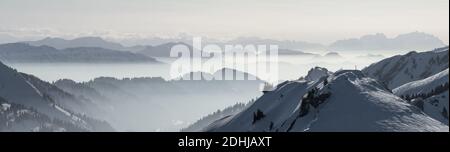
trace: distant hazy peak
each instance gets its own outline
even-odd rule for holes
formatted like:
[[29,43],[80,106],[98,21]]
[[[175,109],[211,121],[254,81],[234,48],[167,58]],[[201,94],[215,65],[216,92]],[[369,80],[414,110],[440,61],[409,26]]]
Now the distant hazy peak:
[[58,49],[62,49],[78,47],[99,47],[109,49],[120,50],[124,50],[127,48],[124,48],[121,44],[107,41],[103,39],[100,37],[82,37],[71,39],[55,38],[51,37],[47,37],[41,40],[24,42],[34,46],[38,46],[45,45],[57,48]]
[[374,34],[361,36],[360,38],[356,38],[341,40],[336,41],[329,46],[329,49],[340,51],[355,51],[378,50],[396,50],[400,51],[411,50],[419,50],[417,51],[428,50],[434,48],[445,46],[442,40],[433,35],[422,32],[413,32],[411,33],[401,34],[393,38],[389,38],[384,35],[386,34],[380,33]]
[[360,38],[360,39],[364,40],[377,39],[387,39],[387,36],[385,34],[381,33],[375,33],[377,34],[369,35],[365,35]]

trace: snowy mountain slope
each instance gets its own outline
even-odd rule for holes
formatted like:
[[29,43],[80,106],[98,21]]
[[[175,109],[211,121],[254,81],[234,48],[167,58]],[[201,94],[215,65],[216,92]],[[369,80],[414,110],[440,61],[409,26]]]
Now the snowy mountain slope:
[[446,70],[424,79],[411,82],[403,85],[397,88],[393,89],[393,93],[403,98],[412,104],[417,106],[421,109],[427,114],[436,119],[448,125],[449,95],[449,74],[448,76],[449,69]]
[[[434,95],[428,98],[422,100],[422,107],[420,107],[424,112],[435,119],[440,121],[448,125],[449,123],[449,92],[448,90],[444,92],[439,94]],[[421,98],[417,99],[416,103],[420,103],[420,99]]]
[[8,101],[30,107],[34,107],[38,112],[48,115],[53,118],[56,118],[64,120],[71,120],[70,115],[67,115],[63,112],[55,108],[52,100],[46,99],[44,94],[38,90],[35,86],[24,78],[21,74],[14,70],[1,63],[0,64],[0,96],[4,97]]
[[[264,129],[273,128],[268,126],[280,125],[284,123],[285,119],[291,116],[291,115],[295,115],[301,103],[299,102],[302,98],[309,90],[313,88],[319,84],[318,82],[298,81],[285,81],[277,86],[275,90],[266,93],[257,100],[248,108],[244,111],[234,116],[230,116],[230,117],[223,120],[231,120],[233,117],[232,122],[228,123],[216,131],[264,131]],[[254,125],[254,116],[257,111],[262,111],[266,115],[264,119],[270,120],[272,121],[262,121],[257,123],[263,123],[266,125]]]
[[278,131],[282,132],[289,131],[386,131],[448,131],[448,126],[434,119],[423,113],[416,107],[406,103],[400,98],[391,93],[375,80],[367,77],[360,71],[343,70],[335,73],[327,78],[315,82],[307,81],[289,81],[279,84],[275,90],[265,94],[261,97],[252,105],[241,113],[218,120],[206,128],[205,131],[254,131],[258,132],[263,131]]
[[449,82],[449,70],[447,67],[447,69],[424,79],[419,80],[407,83],[396,88],[392,90],[394,94],[398,95],[399,96],[405,95],[422,94],[431,92],[434,88],[440,85],[442,85]]
[[181,129],[181,132],[198,132],[202,130],[202,129],[206,127],[210,124],[219,119],[227,116],[234,115],[240,112],[248,107],[255,102],[252,99],[250,102],[243,104],[245,103],[238,103],[232,106],[230,106],[221,110],[218,110],[198,120],[194,123],[185,128]]
[[33,109],[20,105],[21,104],[10,103],[0,97],[0,132],[26,132],[30,131],[37,132],[56,132],[67,131],[71,132],[88,131],[71,123],[64,122],[57,119],[50,119],[47,115],[40,113]]
[[[27,75],[23,75],[15,70],[10,68],[2,63],[0,61],[0,96],[9,102],[15,104],[21,105],[33,109],[37,112],[47,116],[51,119],[59,120],[65,122],[70,123],[86,130],[95,131],[92,129],[96,127],[91,123],[86,121],[88,119],[82,119],[83,116],[77,114],[72,112],[61,104],[59,100],[53,99],[51,94],[47,94],[48,90],[43,89],[42,81],[31,78]],[[94,122],[95,120],[90,121]]]
[[63,107],[67,108],[67,109],[76,113],[85,114],[90,116],[94,116],[102,111],[100,107],[102,107],[101,106],[85,97],[81,96],[76,97],[76,96],[61,89],[56,86],[49,83],[41,80],[33,75],[29,75],[24,73],[20,73],[26,81],[30,82],[32,85],[36,87],[36,89],[50,98],[57,104],[62,106]]
[[440,72],[448,68],[449,66],[449,47],[444,47],[432,51],[424,52],[416,53],[418,52],[411,52],[407,54],[403,55],[399,55],[388,58],[376,63],[370,65],[362,70],[364,74],[376,79],[388,86],[389,89],[393,89],[399,86],[412,81],[423,79]]

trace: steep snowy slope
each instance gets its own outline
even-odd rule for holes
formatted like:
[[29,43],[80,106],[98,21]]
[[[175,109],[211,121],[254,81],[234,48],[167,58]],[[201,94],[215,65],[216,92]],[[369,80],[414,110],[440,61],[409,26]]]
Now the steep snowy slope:
[[[447,87],[447,91],[444,92],[439,94],[434,95],[428,98],[422,100],[422,107],[419,106],[425,113],[434,118],[448,125],[449,123],[449,97],[448,84]],[[420,103],[420,98],[415,100],[415,103]]]
[[416,81],[411,82],[403,85],[395,89],[393,89],[393,93],[401,97],[422,109],[426,113],[432,117],[448,125],[449,93],[449,69],[448,69],[424,79]]
[[51,99],[46,98],[46,95],[41,92],[33,85],[28,81],[17,71],[12,69],[1,63],[0,64],[0,96],[4,97],[7,100],[14,103],[19,104],[30,107],[34,107],[38,112],[48,115],[53,118],[56,118],[64,120],[70,120],[71,116],[67,114],[64,110],[59,110]]
[[[93,119],[84,116],[78,115],[62,105],[70,105],[68,104],[62,104],[60,100],[54,100],[57,99],[62,99],[60,98],[51,98],[56,96],[44,88],[51,88],[38,79],[25,74],[25,75],[22,74],[13,69],[10,68],[0,62],[0,96],[10,103],[19,105],[36,110],[36,112],[46,116],[50,119],[54,119],[75,125],[85,130],[95,131],[94,128],[99,128],[94,125],[96,124],[100,124],[103,126],[109,126],[107,125],[103,125],[104,122],[97,121]],[[65,95],[70,96],[69,93]],[[109,127],[103,129],[110,129]]]
[[261,97],[252,105],[241,113],[218,120],[206,128],[205,131],[277,131],[283,132],[288,131],[396,131],[449,131],[448,126],[434,119],[423,113],[416,107],[406,103],[405,101],[391,93],[375,80],[367,77],[360,71],[353,71],[346,70],[337,72],[325,79],[313,82],[309,81],[289,81],[279,84],[275,90],[265,94]]
[[250,102],[243,104],[245,103],[238,103],[232,106],[230,106],[221,110],[218,110],[204,117],[203,117],[194,123],[185,128],[181,129],[181,132],[198,132],[213,122],[219,119],[227,116],[234,115],[240,112],[255,102],[252,99]]
[[373,64],[363,69],[363,73],[369,76],[378,80],[389,87],[389,89],[393,89],[399,86],[412,81],[423,79],[440,72],[448,68],[449,66],[449,47],[444,47],[432,51],[424,52],[416,53],[418,52],[411,52],[407,54],[394,56]]
[[101,106],[88,99],[83,97],[78,97],[74,96],[74,95],[62,90],[56,86],[49,83],[41,80],[35,76],[23,73],[20,73],[26,81],[30,82],[33,86],[35,86],[37,90],[54,100],[55,103],[72,111],[77,113],[84,114],[91,116],[94,116],[101,111],[100,107]]
[[48,132],[55,132],[68,131],[72,132],[85,131],[89,131],[79,127],[71,123],[66,123],[62,121],[58,121],[58,119],[51,119],[46,115],[38,112],[33,109],[17,104],[7,102],[7,101],[0,97],[0,132],[25,132],[30,131],[37,132],[41,131]]
[[407,83],[396,88],[392,90],[394,94],[401,96],[404,95],[425,94],[430,92],[438,86],[449,82],[449,70],[447,67],[447,69],[436,74],[421,80],[419,80]]

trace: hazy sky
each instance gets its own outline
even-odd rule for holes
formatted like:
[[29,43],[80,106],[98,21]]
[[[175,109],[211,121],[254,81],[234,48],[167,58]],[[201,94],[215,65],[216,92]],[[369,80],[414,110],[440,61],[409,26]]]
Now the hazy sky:
[[196,36],[206,36],[214,38],[225,39],[241,36],[257,36],[266,38],[300,40],[328,44],[335,40],[356,37],[367,34],[384,33],[390,37],[403,33],[418,31],[436,35],[448,44],[449,34],[449,0],[443,0],[292,0],[0,0],[0,34],[5,33],[21,36],[63,36],[94,35],[119,38],[124,37],[175,36],[181,33],[186,33]]

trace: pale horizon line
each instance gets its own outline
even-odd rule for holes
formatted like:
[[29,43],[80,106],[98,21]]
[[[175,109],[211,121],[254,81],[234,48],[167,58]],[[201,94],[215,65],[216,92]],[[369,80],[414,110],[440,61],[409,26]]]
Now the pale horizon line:
[[[168,34],[164,36],[162,35],[147,35],[137,34],[130,36],[130,33],[124,33],[125,36],[117,36],[105,34],[95,33],[66,34],[12,34],[12,32],[5,32],[0,30],[0,41],[2,35],[16,40],[13,42],[6,42],[9,43],[14,43],[26,41],[35,41],[42,40],[46,38],[58,38],[66,40],[72,40],[80,38],[93,37],[100,38],[104,40],[113,42],[118,43],[125,46],[122,42],[127,41],[137,41],[154,40],[158,39],[163,40],[189,40],[195,37],[201,37],[209,41],[221,43],[243,38],[251,38],[263,40],[287,41],[296,42],[301,42],[326,46],[330,45],[338,41],[342,40],[359,39],[365,36],[372,35],[380,34],[384,35],[388,39],[393,39],[401,35],[413,33],[419,33],[428,34],[433,36],[439,39],[443,44],[448,46],[449,42],[434,34],[426,32],[421,31],[417,31],[405,32],[397,34],[387,34],[383,32],[377,32],[365,34],[358,36],[351,37],[347,37],[335,40],[330,43],[317,42],[301,39],[292,39],[286,38],[282,39],[274,37],[270,38],[262,36],[252,36],[244,35],[226,38],[218,38],[206,36],[195,36],[192,34],[183,33],[179,33],[175,35]],[[22,36],[16,36],[18,35],[24,35]],[[138,43],[133,45],[139,45]],[[1,43],[5,42],[0,42]]]

